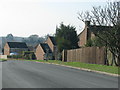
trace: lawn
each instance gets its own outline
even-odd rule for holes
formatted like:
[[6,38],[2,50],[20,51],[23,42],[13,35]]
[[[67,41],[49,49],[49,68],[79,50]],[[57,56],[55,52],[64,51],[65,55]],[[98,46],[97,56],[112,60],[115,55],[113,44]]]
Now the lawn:
[[0,59],[0,61],[7,61],[7,59]]
[[[98,65],[98,64],[86,64],[86,63],[81,63],[81,62],[63,62],[58,60],[48,60],[48,61],[45,61],[45,60],[32,60],[32,61],[44,62],[44,63],[55,63],[55,64],[62,64],[62,65],[73,66],[73,67],[85,68],[85,69],[96,70],[97,71],[107,72],[107,73],[118,74],[118,67],[115,66]],[[31,61],[31,60],[30,60]],[[120,73],[119,74],[120,74]]]

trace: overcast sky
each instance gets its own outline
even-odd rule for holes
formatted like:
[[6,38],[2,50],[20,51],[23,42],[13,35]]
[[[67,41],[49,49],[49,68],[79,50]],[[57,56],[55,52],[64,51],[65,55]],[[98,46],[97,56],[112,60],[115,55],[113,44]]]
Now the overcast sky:
[[70,24],[76,27],[77,33],[80,33],[80,27],[84,28],[84,23],[78,20],[77,16],[79,15],[76,13],[87,10],[91,10],[93,5],[94,6],[105,5],[107,1],[103,0],[0,0],[0,36],[6,36],[6,35],[11,33],[15,36],[27,37],[31,35],[36,34],[40,36],[43,36],[47,34],[53,34],[55,33],[56,25],[58,25],[62,22],[66,25]]

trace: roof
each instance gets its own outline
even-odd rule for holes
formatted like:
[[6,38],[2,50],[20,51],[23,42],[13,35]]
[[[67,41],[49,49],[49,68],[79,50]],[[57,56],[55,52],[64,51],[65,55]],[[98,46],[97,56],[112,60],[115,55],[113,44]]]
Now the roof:
[[10,48],[28,48],[26,43],[24,42],[7,42]]
[[40,43],[40,44],[46,54],[48,50],[48,53],[52,53],[51,49],[50,48],[47,43]]
[[[88,29],[95,34],[99,33],[97,32],[102,32],[110,29],[111,28],[113,27],[111,26],[102,26],[98,25],[100,26],[96,25],[90,25],[89,24]],[[85,29],[78,35],[79,37],[81,34]],[[86,27],[85,26],[85,28],[86,28]]]
[[96,32],[94,31],[100,32],[108,30],[112,28],[111,26],[102,26],[90,25],[90,27],[89,27],[92,32]]
[[56,45],[56,42],[55,37],[49,36],[49,37],[54,45]]
[[32,46],[28,46],[29,51],[34,51],[35,49],[36,48]]

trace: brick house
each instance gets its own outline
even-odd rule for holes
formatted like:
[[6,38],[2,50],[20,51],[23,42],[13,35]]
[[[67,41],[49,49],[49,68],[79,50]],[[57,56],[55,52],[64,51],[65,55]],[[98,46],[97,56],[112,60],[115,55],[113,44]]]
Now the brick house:
[[36,54],[36,59],[39,60],[52,59],[53,58],[52,51],[48,45],[47,43],[41,43],[36,46],[35,56]]
[[27,47],[26,43],[22,42],[7,42],[4,47],[4,55],[10,55],[10,53],[13,53],[22,54],[23,51],[28,51],[28,47]]
[[48,36],[46,41],[44,42],[47,43],[50,48],[52,51],[53,55],[53,59],[56,59],[57,49],[57,44],[55,39],[56,38],[52,36]]
[[46,42],[44,43],[47,43],[51,49],[53,53],[55,51],[56,45],[55,37],[49,36],[48,35]]
[[78,35],[79,41],[78,42],[78,46],[81,47],[85,45],[89,39],[93,39],[96,35],[96,33],[101,32],[106,30],[110,30],[108,29],[113,27],[107,26],[100,26],[94,25],[90,25],[90,21],[85,21],[85,27],[83,31]]

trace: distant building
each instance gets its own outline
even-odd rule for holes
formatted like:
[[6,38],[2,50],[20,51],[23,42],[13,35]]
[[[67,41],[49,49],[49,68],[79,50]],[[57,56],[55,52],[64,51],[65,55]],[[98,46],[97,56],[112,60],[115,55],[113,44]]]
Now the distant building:
[[4,55],[10,55],[12,53],[19,54],[17,55],[22,54],[23,51],[28,51],[28,47],[27,47],[26,43],[22,42],[7,42],[4,47]]
[[35,53],[37,60],[43,60],[50,59],[48,60],[53,59],[53,55],[52,51],[48,45],[47,43],[41,43],[37,45],[36,48],[36,52]]
[[85,21],[85,27],[83,31],[78,35],[79,40],[78,45],[80,47],[84,46],[87,42],[88,40],[94,38],[96,35],[96,33],[102,32],[106,30],[110,30],[108,29],[113,27],[107,26],[100,26],[94,25],[90,25],[90,21]]
[[51,36],[48,36],[46,41],[43,43],[38,44],[36,47],[36,51],[35,52],[37,60],[43,60],[48,59],[52,60],[56,59],[57,55],[57,46],[56,42],[55,37]]

